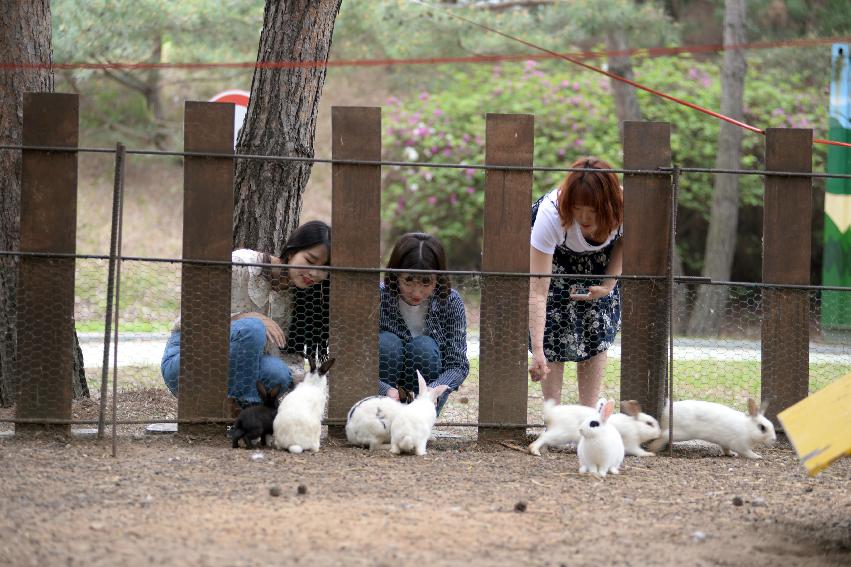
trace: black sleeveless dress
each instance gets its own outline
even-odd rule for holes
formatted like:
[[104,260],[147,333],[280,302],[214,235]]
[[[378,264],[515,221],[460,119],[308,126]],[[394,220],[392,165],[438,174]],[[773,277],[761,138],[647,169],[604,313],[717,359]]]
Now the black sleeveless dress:
[[[570,289],[574,284],[586,287],[600,284],[603,279],[574,279],[563,277],[552,277],[548,291],[544,340],[544,353],[549,362],[581,362],[607,350],[613,343],[620,326],[621,308],[620,282],[608,296],[593,301],[575,301],[570,299]],[[557,246],[553,255],[552,274],[604,274],[610,260],[615,242],[623,236],[620,232],[602,250],[586,252],[575,252],[562,243]],[[531,211],[531,222],[533,227],[540,206],[546,194],[533,204]]]

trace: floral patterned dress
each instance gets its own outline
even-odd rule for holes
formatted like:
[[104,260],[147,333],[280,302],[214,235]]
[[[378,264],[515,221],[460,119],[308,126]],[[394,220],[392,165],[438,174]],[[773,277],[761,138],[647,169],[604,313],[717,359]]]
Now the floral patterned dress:
[[[548,360],[554,362],[581,362],[607,350],[613,343],[620,326],[621,306],[619,282],[608,296],[593,301],[575,301],[570,299],[570,289],[574,284],[586,287],[600,284],[602,280],[578,279],[552,277],[548,291],[544,340],[544,353]],[[589,252],[575,252],[563,244],[557,245],[553,255],[552,274],[605,274],[615,242],[621,237],[620,233],[602,249]],[[544,195],[533,204],[531,212],[531,222],[533,227]]]

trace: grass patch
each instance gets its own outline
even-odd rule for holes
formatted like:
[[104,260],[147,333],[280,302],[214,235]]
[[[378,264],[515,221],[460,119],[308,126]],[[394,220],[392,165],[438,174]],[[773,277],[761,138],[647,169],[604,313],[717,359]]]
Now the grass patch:
[[[149,333],[170,332],[173,326],[173,321],[121,321],[119,328],[119,333]],[[105,325],[103,321],[89,320],[90,321],[77,322],[75,326],[78,333],[103,333],[105,330]]]
[[[161,373],[160,365],[141,365],[135,366],[118,367],[118,376],[117,387],[119,391],[129,391],[154,388],[161,388],[166,389]],[[102,378],[102,372],[100,368],[90,368],[86,370],[86,377],[90,391],[99,390]],[[108,374],[108,391],[112,391],[113,372],[111,367]]]
[[[760,395],[761,373],[760,361],[737,361],[693,360],[678,362],[674,362],[674,400],[697,399],[720,403],[744,410],[748,396],[758,399]],[[828,385],[851,371],[851,364],[831,363],[814,363],[809,366],[810,394]],[[619,360],[609,360],[605,370],[602,391],[603,395],[617,399],[620,395],[620,383],[621,365]],[[578,403],[576,365],[568,363],[565,367],[565,373],[562,403]],[[474,358],[470,360],[471,371],[467,381],[479,385],[479,358]],[[529,398],[542,398],[540,384],[529,380]]]
[[[170,265],[133,262],[125,262],[122,266],[119,308],[120,330],[128,332],[157,332],[170,330],[180,310],[180,269]],[[81,332],[103,332],[107,294],[106,283],[108,267],[105,261],[77,262],[75,289],[75,315],[77,330]]]

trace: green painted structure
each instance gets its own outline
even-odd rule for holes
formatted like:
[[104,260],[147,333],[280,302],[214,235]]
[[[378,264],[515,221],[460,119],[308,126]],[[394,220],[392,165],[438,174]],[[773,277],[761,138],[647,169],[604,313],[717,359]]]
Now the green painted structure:
[[[823,263],[823,285],[851,287],[851,179],[827,179],[825,190],[824,248]],[[832,49],[832,71],[830,97],[829,140],[851,142],[851,61],[850,44],[833,44]],[[821,324],[825,330],[851,331],[851,291],[824,291],[822,297]],[[828,145],[827,172],[851,174],[851,148]]]

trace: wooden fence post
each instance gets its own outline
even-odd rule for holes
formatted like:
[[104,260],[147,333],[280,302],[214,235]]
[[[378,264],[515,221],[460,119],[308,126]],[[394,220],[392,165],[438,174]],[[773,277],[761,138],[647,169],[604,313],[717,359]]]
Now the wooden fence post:
[[[178,399],[178,419],[220,418],[227,416],[227,387],[229,364],[231,281],[231,267],[183,263],[182,267],[181,302],[181,333]],[[187,157],[184,163],[183,257],[187,260],[209,260],[230,262],[232,247],[234,160],[230,157]],[[233,136],[234,106],[229,104],[187,101],[185,105],[184,148],[185,152],[202,152],[233,154]],[[209,426],[182,424],[178,428],[182,432],[209,430]]]
[[[527,277],[485,277],[481,283],[479,421],[483,423],[526,423],[528,387],[528,315],[529,281]],[[532,171],[509,171],[487,170],[486,176],[482,267],[483,271],[528,273],[529,266]],[[486,165],[533,166],[534,115],[488,114],[486,120]],[[480,427],[478,433],[480,441],[511,438],[525,439],[525,429],[504,430]]]
[[[332,272],[330,292],[330,352],[337,360],[330,374],[329,385],[330,394],[328,416],[332,420],[345,420],[348,411],[355,402],[378,391],[378,347],[379,275],[375,273]],[[380,224],[381,168],[377,165],[332,164],[332,265],[376,269],[380,264]],[[381,161],[381,109],[377,107],[332,107],[332,159]],[[343,425],[333,425],[329,427],[329,436],[340,437],[344,435]]]
[[[669,298],[665,280],[622,280],[621,399],[635,399],[653,415],[659,415],[667,391],[668,335],[667,317]],[[624,178],[624,248],[623,273],[629,275],[666,276],[670,230],[672,181],[670,176],[626,174]],[[671,166],[670,124],[661,122],[624,122],[624,168],[652,170]]]
[[[16,417],[28,419],[70,419],[72,407],[72,378],[74,371],[74,314],[75,258],[24,257],[20,258],[17,292],[17,355],[16,374],[18,382]],[[62,253],[72,254],[76,253],[76,226],[78,154],[74,151],[56,151],[24,150],[22,156],[20,220],[20,251],[25,252]],[[24,93],[23,144],[78,148],[79,95],[52,93]],[[43,424],[17,424],[16,432],[43,429]],[[70,425],[58,425],[58,429],[70,432]]]
[[[764,289],[761,343],[762,356],[761,377],[761,399],[769,402],[768,417],[777,425],[776,414],[809,395],[809,294],[806,290],[786,289]],[[812,194],[812,179],[808,177],[769,176],[765,177],[763,244],[763,283],[810,285]],[[769,128],[766,132],[766,171],[812,172],[812,130]]]

